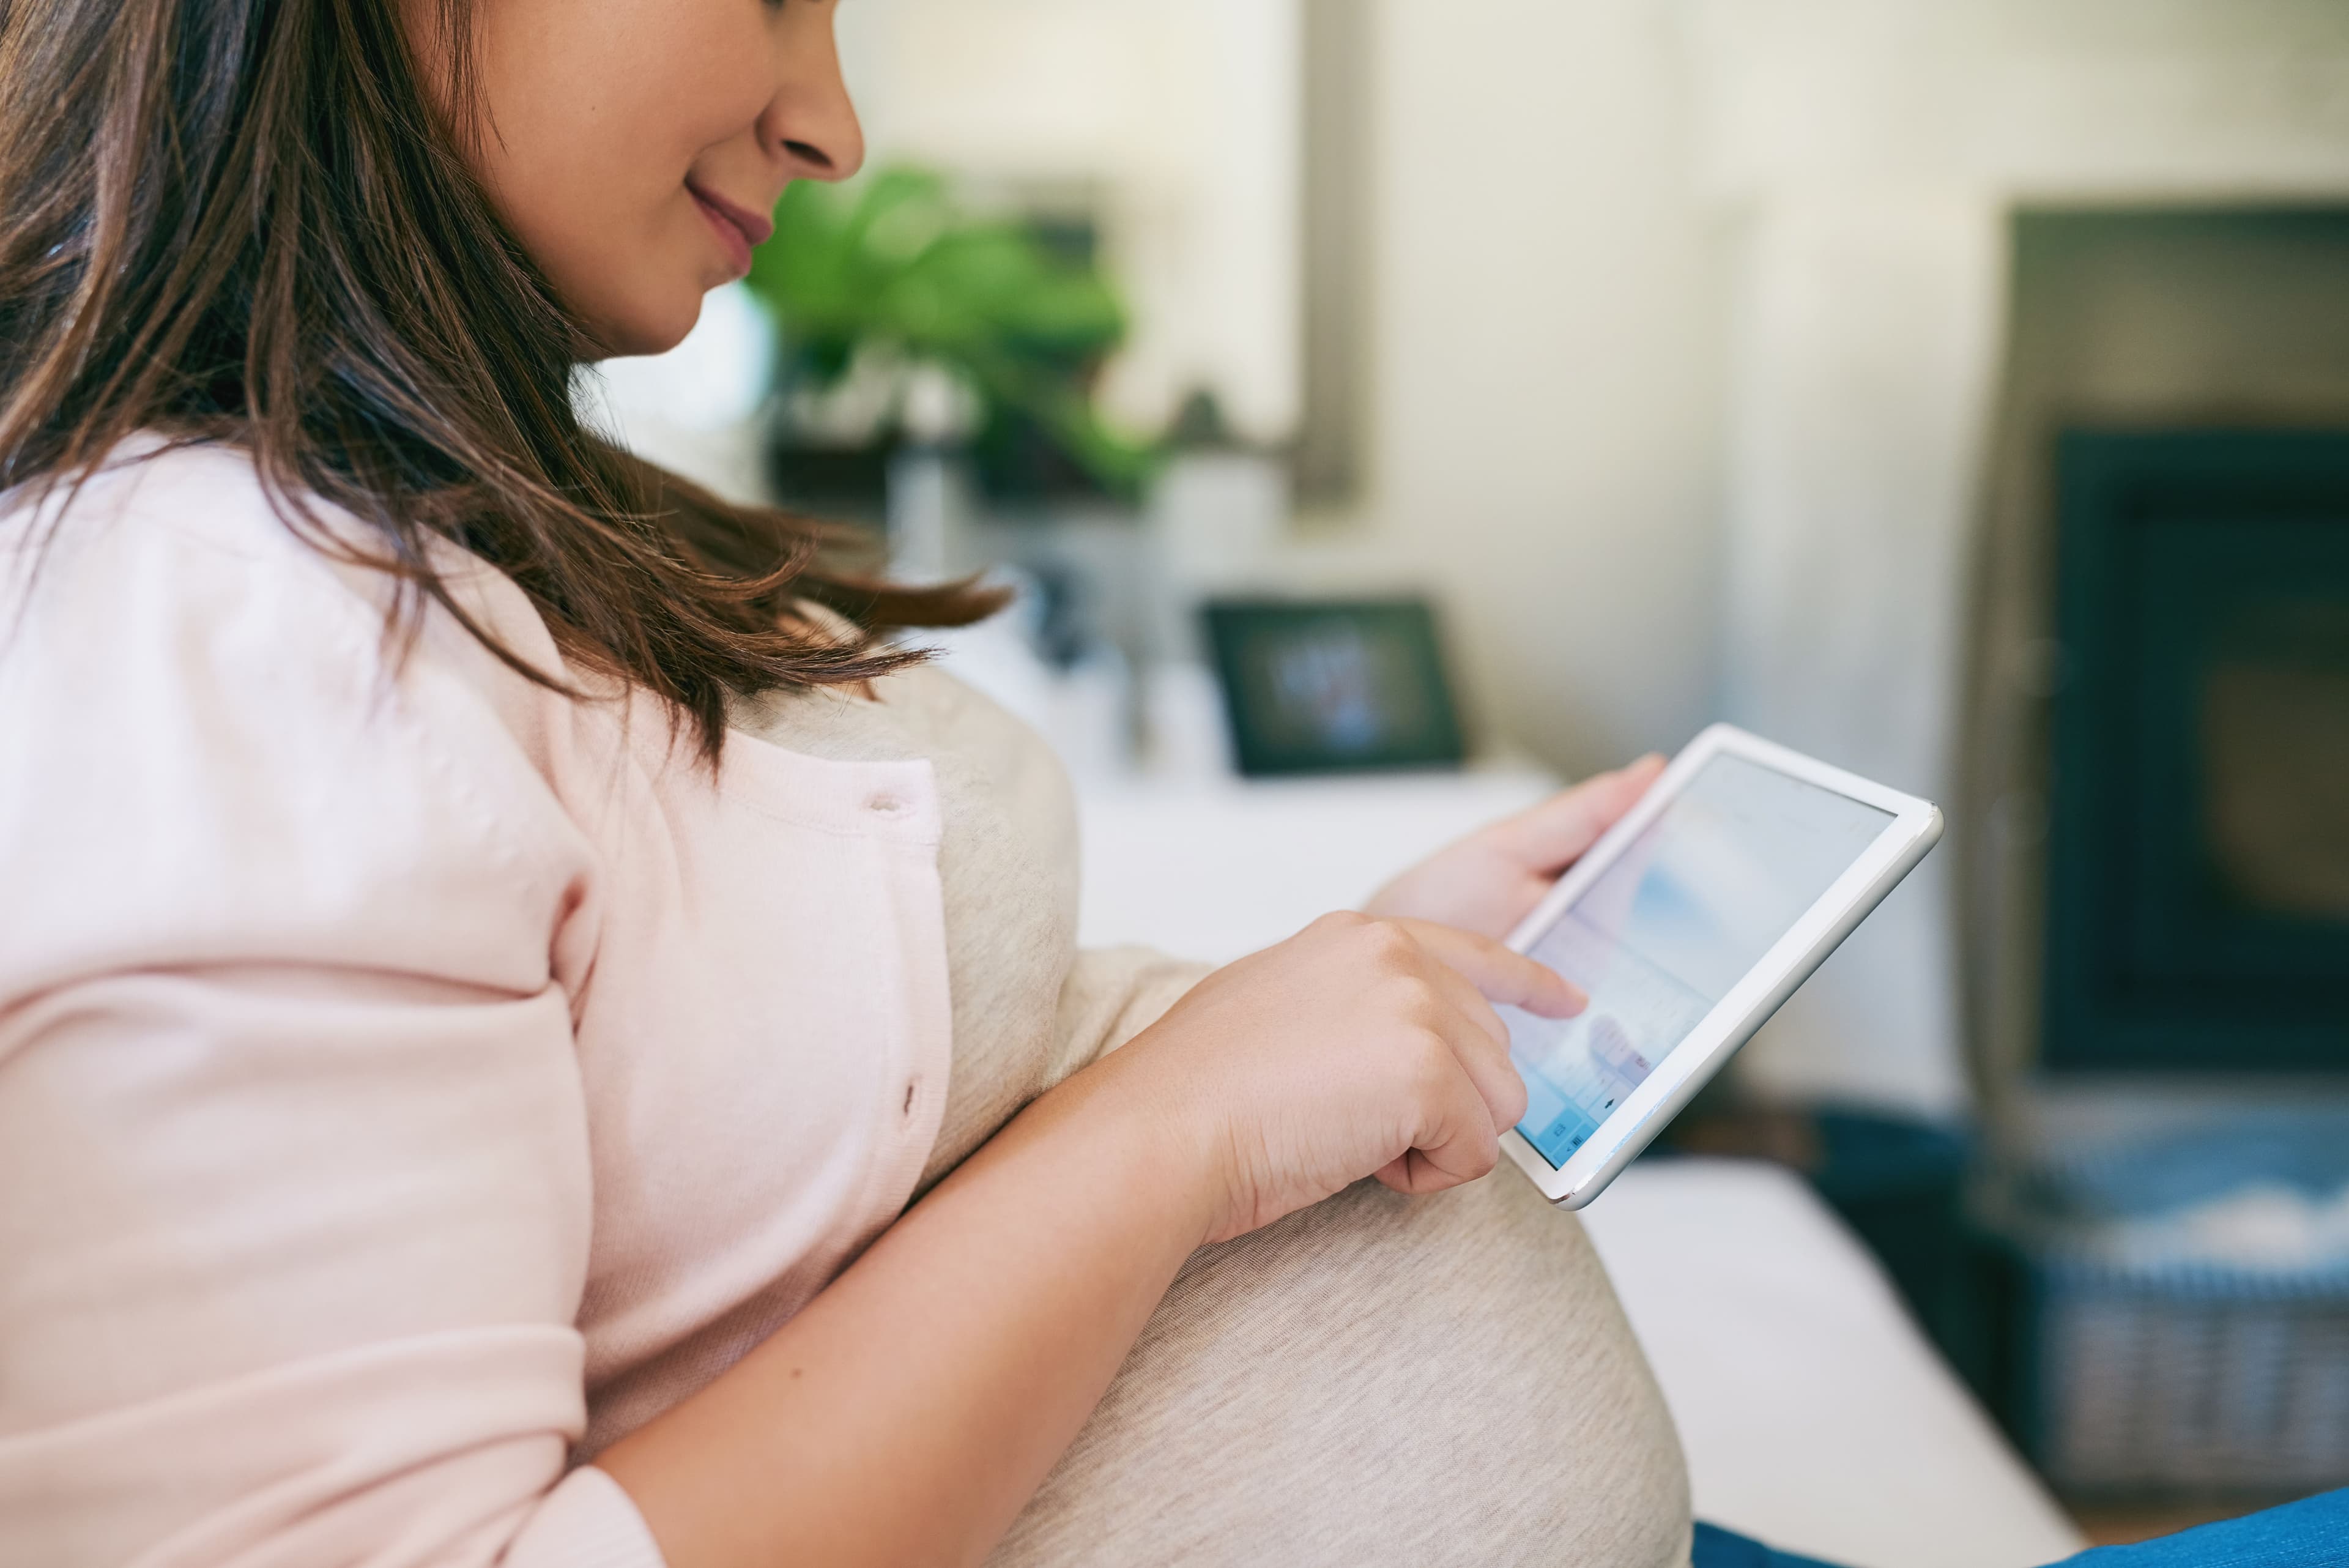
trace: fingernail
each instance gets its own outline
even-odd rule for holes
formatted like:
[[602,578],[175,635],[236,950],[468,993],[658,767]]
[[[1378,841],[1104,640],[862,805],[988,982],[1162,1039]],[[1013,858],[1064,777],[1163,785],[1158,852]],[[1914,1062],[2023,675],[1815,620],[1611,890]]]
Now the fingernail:
[[1582,988],[1570,981],[1561,981],[1568,999],[1569,1015],[1579,1012],[1588,1007],[1589,1000],[1588,992]]

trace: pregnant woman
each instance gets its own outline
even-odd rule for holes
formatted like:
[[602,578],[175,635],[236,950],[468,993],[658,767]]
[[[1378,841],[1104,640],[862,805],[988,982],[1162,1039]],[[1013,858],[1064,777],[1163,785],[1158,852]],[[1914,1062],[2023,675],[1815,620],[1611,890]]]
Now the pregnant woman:
[[863,156],[823,0],[55,0],[0,7],[0,1563],[187,1568],[752,1568],[771,1564],[1511,1563],[1670,1568],[1690,1551],[1686,1481],[1668,1417],[1581,1230],[1495,1164],[1495,1135],[1524,1106],[1494,1002],[1563,1015],[1581,998],[1495,940],[1654,776],[1648,765],[1597,780],[1409,871],[1375,902],[1217,972],[1073,947],[1074,846],[1067,786],[1031,736],[889,639],[993,607],[969,590],[904,590],[859,577],[817,529],[709,497],[598,444],[568,400],[577,363],[677,343],[708,288],[741,275],[788,181],[845,177]]

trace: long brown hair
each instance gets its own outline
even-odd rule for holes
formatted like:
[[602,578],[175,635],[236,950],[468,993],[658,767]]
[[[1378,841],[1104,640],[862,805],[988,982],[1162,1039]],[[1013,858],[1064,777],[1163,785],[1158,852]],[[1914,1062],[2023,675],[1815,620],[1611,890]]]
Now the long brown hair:
[[[606,445],[581,422],[571,396],[583,331],[502,223],[458,151],[473,119],[468,0],[439,0],[440,43],[451,65],[453,113],[432,110],[392,0],[0,0],[0,491],[76,483],[125,439],[141,431],[244,448],[286,525],[321,549],[343,549],[319,521],[321,501],[360,517],[378,542],[360,557],[398,579],[390,634],[436,603],[531,680],[562,685],[497,643],[454,599],[429,562],[432,538],[451,540],[509,575],[533,601],[569,659],[648,687],[693,724],[705,756],[719,754],[728,694],[864,680],[918,657],[881,639],[893,628],[968,624],[999,602],[967,587],[895,587],[850,569],[849,535],[773,510],[733,506]],[[823,635],[794,612],[805,601],[846,616],[856,636]]]

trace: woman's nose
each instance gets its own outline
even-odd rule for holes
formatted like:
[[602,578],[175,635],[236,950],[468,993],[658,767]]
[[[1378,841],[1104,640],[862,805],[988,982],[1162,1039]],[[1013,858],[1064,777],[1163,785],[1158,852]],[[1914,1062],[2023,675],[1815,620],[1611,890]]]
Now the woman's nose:
[[781,79],[761,127],[762,139],[790,164],[792,176],[833,181],[849,179],[862,167],[866,152],[862,127],[843,78],[831,21],[831,5],[788,7],[784,15],[803,20],[800,28],[786,27],[778,50]]

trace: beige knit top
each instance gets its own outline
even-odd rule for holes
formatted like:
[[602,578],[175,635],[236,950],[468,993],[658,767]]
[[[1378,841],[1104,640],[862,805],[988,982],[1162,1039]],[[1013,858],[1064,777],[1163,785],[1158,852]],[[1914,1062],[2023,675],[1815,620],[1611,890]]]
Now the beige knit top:
[[[1466,1189],[1413,1201],[1368,1183],[1252,1236],[1199,1252],[1185,1268],[1097,1414],[993,1558],[999,1565],[1522,1563],[1547,1568],[1663,1568],[1685,1561],[1690,1526],[1685,1471],[1668,1415],[1582,1229],[1506,1168]],[[1141,950],[1077,950],[1075,815],[1066,776],[1037,736],[940,670],[924,666],[875,684],[874,701],[839,693],[767,698],[737,718],[742,727],[793,752],[845,761],[926,759],[936,773],[954,1050],[943,1127],[922,1179],[926,1189],[1035,1096],[1155,1020],[1203,971]]]
[[1204,971],[1204,966],[1176,961],[1143,949],[1077,950],[1078,851],[1074,803],[1065,772],[1041,739],[998,706],[934,666],[917,666],[873,685],[873,700],[838,691],[768,695],[735,713],[735,726],[797,753],[848,762],[923,761],[933,770],[942,825],[938,854],[955,1055],[941,1129],[920,1181],[925,1191],[1033,1098],[1156,1019]]

